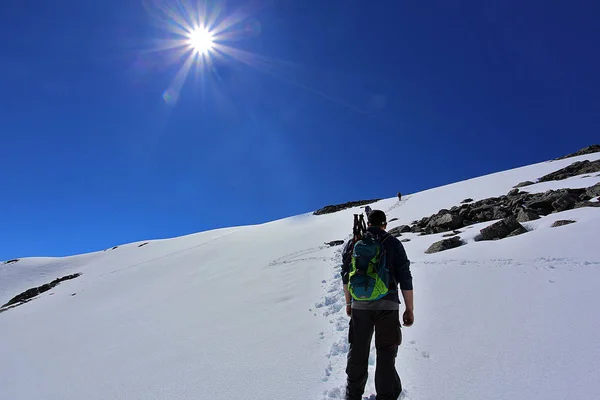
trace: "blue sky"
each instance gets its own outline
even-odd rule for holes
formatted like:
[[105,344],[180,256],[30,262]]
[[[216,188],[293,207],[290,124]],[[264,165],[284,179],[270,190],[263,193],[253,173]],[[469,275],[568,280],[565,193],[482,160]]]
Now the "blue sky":
[[600,27],[597,22],[600,8],[598,1],[524,1],[274,0],[208,2],[212,15],[221,10],[216,23],[238,20],[222,43],[238,51],[213,60],[212,67],[194,65],[184,81],[173,80],[187,58],[172,51],[156,51],[164,40],[178,38],[166,28],[174,26],[160,9],[170,9],[164,0],[48,1],[3,0],[0,4],[0,189],[0,260],[28,256],[59,256],[92,251],[137,240],[170,237],[218,227],[258,223],[313,210],[327,204],[412,192],[560,156],[598,141],[600,128]]

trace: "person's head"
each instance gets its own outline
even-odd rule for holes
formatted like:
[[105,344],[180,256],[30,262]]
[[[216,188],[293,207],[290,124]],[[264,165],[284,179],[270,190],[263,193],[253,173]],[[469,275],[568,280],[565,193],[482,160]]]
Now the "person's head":
[[387,221],[386,216],[384,212],[380,210],[373,210],[369,213],[368,218],[368,226],[379,227],[382,229],[386,229],[387,225]]

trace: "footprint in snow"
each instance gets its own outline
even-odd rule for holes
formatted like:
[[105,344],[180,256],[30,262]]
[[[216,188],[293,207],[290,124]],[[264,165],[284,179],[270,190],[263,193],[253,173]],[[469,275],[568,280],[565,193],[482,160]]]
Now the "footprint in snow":
[[325,390],[324,392],[324,396],[323,400],[336,399],[342,400],[344,396],[345,392],[344,388],[345,387],[341,386],[329,390]]
[[426,351],[422,351],[421,354],[423,358],[428,359],[430,358],[430,354]]

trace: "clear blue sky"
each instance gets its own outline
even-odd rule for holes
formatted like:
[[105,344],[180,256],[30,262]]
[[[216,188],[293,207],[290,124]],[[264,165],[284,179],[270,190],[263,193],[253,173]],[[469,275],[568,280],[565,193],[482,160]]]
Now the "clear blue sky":
[[194,65],[182,86],[173,81],[186,59],[172,51],[157,51],[161,42],[176,36],[166,29],[175,25],[160,10],[165,0],[46,1],[3,0],[0,4],[0,259],[30,256],[59,256],[92,251],[137,240],[171,237],[219,227],[257,223],[306,212],[331,203],[408,193],[500,170],[553,158],[599,141],[600,133],[600,23],[600,1],[524,1],[282,0],[230,1],[221,4],[218,22],[240,20],[222,41],[239,52],[215,60],[211,68]]

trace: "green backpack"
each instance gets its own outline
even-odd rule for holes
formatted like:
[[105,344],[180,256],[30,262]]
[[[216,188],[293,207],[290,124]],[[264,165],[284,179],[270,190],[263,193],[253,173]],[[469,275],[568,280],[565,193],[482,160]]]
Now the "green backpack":
[[362,234],[360,239],[356,242],[353,249],[348,288],[354,300],[359,301],[373,301],[381,298],[388,294],[390,279],[390,273],[386,265],[386,252],[383,243],[390,236],[387,234],[380,239],[367,232]]

